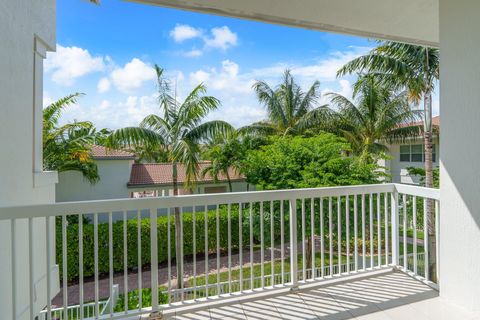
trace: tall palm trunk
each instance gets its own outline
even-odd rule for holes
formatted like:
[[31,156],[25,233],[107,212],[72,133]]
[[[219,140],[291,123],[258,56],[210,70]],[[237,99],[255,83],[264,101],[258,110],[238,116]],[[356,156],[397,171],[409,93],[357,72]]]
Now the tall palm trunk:
[[[425,186],[429,188],[433,188],[433,168],[432,159],[433,147],[432,140],[433,136],[432,119],[432,109],[431,92],[429,91],[425,93],[424,100],[424,131],[425,175]],[[432,200],[428,199],[426,205],[427,221],[423,222],[427,223],[428,237],[428,256],[430,280],[437,282],[436,265],[436,249],[435,220],[434,204]]]
[[[175,235],[176,257],[177,286],[178,290],[183,288],[183,226],[180,212],[180,208],[175,207],[174,212],[175,210]],[[178,195],[178,176],[177,163],[173,161],[172,166],[172,173],[173,193],[174,197]]]

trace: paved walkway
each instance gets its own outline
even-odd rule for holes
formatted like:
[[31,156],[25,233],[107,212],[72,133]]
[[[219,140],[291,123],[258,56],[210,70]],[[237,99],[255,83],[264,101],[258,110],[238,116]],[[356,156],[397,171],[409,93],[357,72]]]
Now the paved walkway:
[[[95,284],[93,278],[84,279],[84,302],[95,301]],[[109,287],[109,276],[99,279],[98,283],[99,293],[99,299],[103,300],[108,298],[110,294]],[[79,304],[79,284],[69,286],[67,290],[68,296],[68,305],[72,305]],[[128,292],[138,288],[138,274],[137,270],[132,270],[127,274]],[[165,264],[160,264],[158,272],[158,284],[167,286],[168,282],[168,266]],[[197,255],[196,266],[196,270],[197,276],[204,276],[205,272],[205,265],[204,254]],[[142,270],[142,288],[151,288],[151,271],[149,267]],[[113,283],[119,285],[119,292],[124,294],[124,272],[114,273],[113,279]],[[209,254],[208,273],[216,273],[217,269],[216,253]],[[187,279],[194,276],[193,271],[193,260],[185,261],[184,268],[184,278]],[[225,254],[220,256],[220,272],[228,271],[228,256]],[[52,304],[58,306],[63,306],[63,288],[53,300]],[[238,268],[240,265],[239,252],[231,255],[232,268]],[[250,266],[250,251],[247,249],[243,251],[243,266]],[[175,287],[176,282],[176,272],[175,261],[173,261],[171,266],[172,280],[172,287]],[[254,253],[253,263],[257,264],[261,262],[261,251],[257,249]],[[281,253],[280,246],[274,246],[274,260],[281,259]],[[264,251],[264,261],[267,262],[271,260],[271,251],[269,246]],[[289,258],[290,250],[289,244],[285,242],[285,250],[284,259]],[[317,237],[315,243],[316,253],[320,252],[320,238]],[[302,243],[298,243],[298,252],[302,253]]]
[[[95,284],[93,278],[84,279],[84,302],[95,300]],[[68,298],[68,305],[79,304],[79,285],[72,285],[67,288]],[[98,284],[99,292],[99,299],[105,299],[109,297],[109,280],[108,276],[99,280]],[[168,266],[164,264],[159,266],[158,275],[158,284],[167,286],[168,281]],[[128,292],[138,288],[138,274],[137,270],[128,272]],[[151,271],[149,267],[142,270],[142,288],[151,288]],[[205,265],[204,254],[197,256],[196,265],[196,270],[197,276],[205,275]],[[114,274],[113,283],[119,285],[119,292],[124,294],[124,272]],[[208,273],[216,273],[217,267],[216,254],[214,253],[209,255],[208,268]],[[193,260],[191,261],[185,261],[184,268],[184,279],[193,277]],[[225,254],[220,256],[220,271],[228,271],[228,256]],[[53,300],[52,304],[58,306],[63,306],[63,288]],[[240,267],[239,252],[231,255],[232,267]],[[243,266],[250,264],[250,250],[243,250]],[[255,250],[253,261],[255,264],[261,262],[261,250]],[[172,286],[174,286],[176,277],[176,268],[173,260],[171,269],[172,277]],[[274,248],[274,259],[281,259],[281,254],[280,246]],[[265,262],[270,261],[271,253],[270,247],[265,249],[264,256]],[[289,245],[285,244],[285,258],[289,258]],[[301,242],[298,249],[301,250]]]

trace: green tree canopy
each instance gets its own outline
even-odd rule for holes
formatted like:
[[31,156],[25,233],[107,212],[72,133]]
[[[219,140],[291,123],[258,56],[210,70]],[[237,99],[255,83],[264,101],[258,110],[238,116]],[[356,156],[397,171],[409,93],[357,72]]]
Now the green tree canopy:
[[83,177],[91,183],[96,183],[99,179],[97,166],[91,157],[91,146],[105,134],[104,130],[97,131],[92,123],[87,121],[70,123],[63,125],[58,125],[63,111],[69,106],[75,104],[77,100],[82,94],[78,93],[74,93],[58,100],[43,109],[43,165],[45,170],[54,170],[59,172],[70,171],[78,171],[82,173]]
[[368,184],[378,182],[377,164],[366,164],[360,161],[357,156],[351,156],[351,147],[345,139],[329,133],[323,133],[311,138],[298,137],[292,137],[274,138],[274,142],[270,145],[264,146],[260,149],[250,152],[246,161],[244,171],[248,181],[265,190],[286,189],[330,186]]
[[229,184],[229,190],[232,191],[232,186],[229,173],[229,168],[237,173],[243,173],[243,163],[248,152],[266,144],[268,139],[256,135],[242,134],[238,131],[232,131],[226,135],[222,134],[217,135],[208,141],[205,147],[203,154],[204,159],[210,160],[211,164],[202,171],[202,175],[210,174],[214,178],[214,182],[218,181],[218,177],[221,173],[226,176]]

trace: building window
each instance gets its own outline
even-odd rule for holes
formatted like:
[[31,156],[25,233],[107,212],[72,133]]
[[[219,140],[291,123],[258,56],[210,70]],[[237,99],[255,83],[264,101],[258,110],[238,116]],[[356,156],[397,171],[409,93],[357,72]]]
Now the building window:
[[209,187],[205,187],[204,189],[204,193],[206,194],[221,193],[226,193],[227,191],[227,187],[225,186],[213,186]]
[[410,162],[410,145],[401,145],[400,148],[400,161],[403,162]]
[[[416,144],[414,145],[401,145],[400,148],[400,162],[425,162],[424,145],[422,144]],[[434,143],[432,146],[432,161],[436,163],[436,146]]]
[[424,161],[423,157],[424,151],[423,145],[411,145],[411,162],[422,162]]

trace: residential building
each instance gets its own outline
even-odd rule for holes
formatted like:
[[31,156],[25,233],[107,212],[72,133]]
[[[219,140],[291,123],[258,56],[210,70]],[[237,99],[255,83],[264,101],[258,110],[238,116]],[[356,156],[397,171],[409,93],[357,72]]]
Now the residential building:
[[[372,319],[478,319],[480,312],[480,251],[478,247],[480,240],[480,174],[475,161],[480,155],[478,122],[480,118],[480,91],[477,86],[480,67],[478,63],[480,2],[476,0],[368,0],[360,1],[338,0],[305,0],[300,3],[288,0],[246,0],[242,1],[226,0],[135,0],[143,3],[325,31],[439,47],[441,54],[440,68],[442,127],[440,174],[440,191],[398,184],[230,194],[192,195],[179,197],[93,201],[85,203],[55,203],[56,173],[42,172],[42,61],[47,51],[55,51],[55,0],[0,0],[0,98],[0,149],[3,153],[0,159],[0,283],[0,310],[4,319],[35,319],[43,307],[51,308],[51,299],[59,290],[58,274],[55,270],[55,218],[60,217],[62,238],[66,233],[66,216],[97,212],[131,210],[141,208],[150,210],[150,236],[139,240],[149,241],[149,252],[140,252],[141,245],[136,253],[150,254],[152,304],[129,312],[116,313],[115,318],[137,319],[140,314],[151,314],[161,310],[180,319],[187,312],[196,312],[195,318],[210,318],[220,315],[243,318],[249,315],[259,318],[274,317],[305,318],[332,317]],[[158,208],[217,204],[260,203],[259,208],[274,201],[288,204],[290,245],[288,274],[283,272],[278,285],[270,287],[266,276],[261,277],[258,292],[234,286],[210,286],[205,297],[189,296],[182,288],[180,293],[169,288],[168,297],[179,298],[170,305],[159,305],[159,249],[171,248],[158,240],[157,225]],[[331,260],[328,274],[323,263],[318,277],[307,272],[305,263],[299,270],[297,253],[306,247],[297,246],[297,224],[306,209],[304,199],[327,199],[330,209],[334,198],[346,197],[356,202],[369,198],[373,194],[387,200],[386,213],[390,257],[375,270],[334,269]],[[399,227],[401,210],[399,204],[407,197],[425,198],[436,203],[437,279],[430,279],[428,268],[421,274],[417,259],[413,269],[399,249],[401,243]],[[103,262],[113,258],[113,248],[111,240],[107,256],[101,256]],[[61,259],[66,259],[64,238],[56,245],[62,252]],[[83,293],[83,275],[80,267],[78,292]],[[82,240],[82,222],[79,218],[78,238]],[[79,245],[78,259],[83,260],[83,247]],[[359,248],[355,247],[353,256],[357,261]],[[178,263],[183,263],[183,255],[177,255]],[[274,225],[274,233],[283,234],[283,229],[277,230]],[[207,296],[217,289],[214,298]],[[129,245],[125,237],[123,249]],[[218,235],[211,239],[225,240]],[[425,287],[424,282],[435,288]]]
[[[379,165],[385,168],[387,173],[391,175],[391,179],[393,183],[420,184],[420,176],[410,175],[407,168],[412,167],[417,167],[424,168],[424,162],[425,160],[423,138],[421,137],[411,137],[404,140],[387,144],[388,151],[387,155],[388,159],[379,161]],[[434,168],[439,166],[440,160],[440,143],[439,139],[440,121],[440,116],[434,116],[432,123],[434,127],[433,148],[432,160]],[[423,126],[423,122],[418,122],[413,125]]]
[[134,154],[119,150],[111,150],[104,147],[96,145],[92,147],[92,158],[97,166],[100,179],[97,183],[92,184],[84,178],[80,172],[74,171],[68,171],[59,173],[59,181],[56,186],[56,201],[58,202],[109,199],[117,199],[130,197],[127,185],[130,175],[131,169],[134,164],[135,158]]
[[[130,193],[130,197],[139,198],[145,195],[150,196],[162,196],[173,195],[172,165],[167,163],[144,163],[140,164],[134,164],[131,170],[130,179],[127,185]],[[210,165],[210,161],[203,161],[199,163],[199,169],[200,174],[195,184],[190,188],[185,188],[186,176],[185,166],[179,164],[177,167],[179,194],[202,194],[230,192],[229,183],[229,178],[232,188],[231,192],[242,192],[254,190],[254,186],[248,184],[245,177],[230,167],[228,177],[224,174],[219,174],[216,180],[208,173],[204,175],[201,173]]]
[[[172,165],[168,163],[145,163],[135,164],[135,155],[125,151],[108,149],[104,147],[95,145],[92,149],[92,158],[97,166],[100,179],[97,183],[92,184],[82,177],[82,173],[75,171],[60,172],[58,177],[59,181],[56,186],[56,202],[78,201],[112,199],[153,197],[173,195]],[[178,164],[178,186],[180,194],[195,194],[229,192],[229,184],[226,175],[220,173],[216,180],[208,173],[204,175],[200,174],[195,184],[191,189],[185,190],[184,186],[186,175],[184,165]],[[245,177],[230,168],[229,175],[233,192],[238,192],[254,190],[246,181]],[[201,161],[198,166],[200,173],[209,165],[209,161]]]

